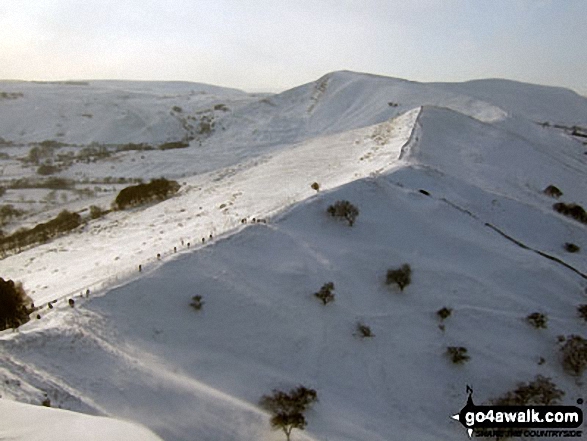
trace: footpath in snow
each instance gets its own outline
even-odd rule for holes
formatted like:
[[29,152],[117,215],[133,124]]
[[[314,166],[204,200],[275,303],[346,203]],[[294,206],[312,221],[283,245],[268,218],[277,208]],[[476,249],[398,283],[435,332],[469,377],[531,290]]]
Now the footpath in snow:
[[317,192],[310,187],[313,182],[319,183],[321,190],[331,189],[352,181],[387,171],[397,165],[403,148],[409,143],[420,109],[416,108],[389,121],[372,126],[306,141],[284,151],[185,180],[179,194],[170,200],[145,208],[113,213],[102,219],[90,222],[84,229],[5,259],[2,263],[5,277],[21,281],[37,305],[56,299],[76,295],[89,289],[93,292],[125,282],[138,273],[139,264],[147,272],[158,264],[158,254],[164,260],[174,254],[201,246],[218,237],[235,231],[254,218],[265,220],[289,207],[310,197]]

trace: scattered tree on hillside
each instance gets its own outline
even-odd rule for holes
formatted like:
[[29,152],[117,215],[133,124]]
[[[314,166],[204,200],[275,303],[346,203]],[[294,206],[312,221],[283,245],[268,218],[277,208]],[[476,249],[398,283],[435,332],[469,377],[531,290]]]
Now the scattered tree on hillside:
[[458,347],[452,346],[447,348],[446,353],[454,364],[461,364],[470,359],[470,357],[467,353],[467,349],[464,347]]
[[21,98],[25,95],[21,92],[6,92],[2,91],[1,93],[0,91],[0,100],[6,99],[4,100],[12,100],[20,98]]
[[28,153],[27,157],[24,158],[24,161],[37,165],[39,165],[43,159],[44,160],[53,158],[55,148],[59,145],[54,145],[48,140],[41,142],[38,146],[33,147]]
[[161,151],[162,150],[181,149],[189,147],[189,142],[185,141],[172,141],[174,142],[169,142],[162,144],[158,147]]
[[358,336],[362,338],[370,338],[375,336],[369,326],[360,322],[358,323],[357,324],[357,328]]
[[90,218],[93,219],[97,219],[101,217],[101,216],[105,214],[105,211],[100,208],[101,207],[95,205],[91,205],[89,208],[90,214]]
[[193,308],[199,311],[202,307],[205,302],[202,300],[202,296],[200,295],[196,295],[192,297],[192,301],[190,304]]
[[[5,205],[0,205],[0,226],[8,222],[14,218],[22,216],[24,213],[24,211],[16,209],[10,204]],[[2,195],[3,187],[0,187],[0,196]]]
[[580,247],[577,245],[573,243],[566,242],[564,246],[564,248],[567,252],[574,253],[578,252],[580,251]]
[[526,317],[527,322],[537,329],[541,329],[539,328],[546,329],[547,327],[547,317],[544,313],[534,312]]
[[554,204],[553,207],[554,210],[566,216],[571,217],[576,220],[582,223],[587,223],[587,213],[583,207],[577,204],[572,203],[568,204],[560,202]]
[[587,339],[577,335],[569,335],[561,341],[565,343],[561,346],[563,368],[570,373],[577,376],[581,376],[583,372],[587,367]]
[[412,271],[409,264],[403,264],[400,268],[394,269],[389,269],[386,276],[386,284],[389,285],[393,284],[397,284],[401,292],[407,286],[411,283],[411,275]]
[[51,175],[57,173],[59,170],[59,168],[53,165],[49,164],[42,164],[37,168],[36,173],[43,176]]
[[[534,406],[553,405],[558,404],[559,400],[565,395],[564,391],[560,390],[549,378],[537,375],[534,380],[528,383],[518,383],[516,390],[506,392],[504,395],[490,401],[489,404],[495,406]],[[495,436],[495,440],[500,440],[511,439],[505,436]],[[521,430],[521,428],[512,428],[512,430]]]
[[439,309],[436,313],[439,318],[441,323],[438,326],[439,329],[444,332],[445,331],[445,327],[444,320],[450,316],[452,312],[452,309],[447,307],[442,307],[444,308]]
[[314,182],[311,184],[311,188],[316,191],[318,192],[320,190],[320,186],[319,183],[315,182]]
[[556,405],[565,394],[562,390],[558,389],[556,385],[549,378],[537,375],[533,381],[528,383],[519,383],[517,388],[492,401],[492,404],[496,406],[518,406],[541,405]]
[[577,307],[577,311],[578,311],[580,317],[586,321],[587,321],[587,304],[582,304]]
[[290,440],[292,429],[304,430],[307,424],[304,413],[313,403],[317,401],[317,393],[314,389],[310,389],[301,385],[287,392],[273,390],[271,395],[266,395],[261,398],[260,405],[272,414],[270,422],[271,426],[275,429],[281,429],[286,436],[287,441]]
[[437,315],[440,319],[442,321],[449,317],[451,314],[452,313],[452,309],[447,307],[443,307],[436,312]]
[[334,286],[333,282],[328,282],[323,285],[318,292],[314,293],[315,296],[322,301],[324,305],[334,301],[335,300],[335,296],[333,292],[332,291],[334,290]]
[[20,282],[15,282],[11,280],[5,280],[0,277],[0,330],[11,328],[16,328],[29,321],[29,314],[34,311],[34,306],[31,299],[25,292]]
[[114,202],[114,206],[119,209],[123,209],[156,200],[161,201],[167,198],[178,191],[181,186],[175,181],[171,181],[164,178],[154,179],[149,184],[140,184],[124,188],[119,193]]
[[549,185],[549,186],[545,188],[543,192],[547,195],[556,198],[558,198],[563,195],[562,191],[560,189],[553,185]]
[[31,229],[20,229],[11,235],[0,239],[0,250],[5,252],[16,249],[19,250],[27,246],[38,243],[44,243],[59,234],[64,233],[78,227],[81,223],[81,218],[79,214],[63,210],[57,217],[44,223],[38,224]]
[[342,218],[348,221],[350,227],[352,227],[356,219],[359,214],[358,208],[353,205],[348,201],[344,200],[335,202],[332,206],[331,204],[327,209],[328,214],[334,217]]

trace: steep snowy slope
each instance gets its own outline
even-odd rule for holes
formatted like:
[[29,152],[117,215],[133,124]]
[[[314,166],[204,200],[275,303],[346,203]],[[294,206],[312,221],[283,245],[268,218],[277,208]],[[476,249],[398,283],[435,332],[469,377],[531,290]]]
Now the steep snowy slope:
[[[301,383],[317,389],[320,401],[309,414],[308,439],[362,440],[459,439],[463,428],[448,417],[465,403],[464,384],[474,384],[478,401],[495,397],[538,374],[552,377],[571,403],[581,396],[581,388],[560,367],[556,335],[583,332],[575,307],[584,300],[585,280],[570,270],[514,244],[444,200],[396,184],[393,173],[387,177],[355,182],[304,203],[270,224],[254,225],[203,250],[182,256],[131,283],[89,300],[80,310],[62,306],[16,334],[5,335],[2,351],[15,366],[26,367],[19,377],[27,384],[34,371],[35,389],[59,396],[60,388],[49,379],[60,377],[72,395],[106,413],[143,423],[167,440],[200,439],[263,439],[270,436],[266,418],[253,408],[260,396],[275,388],[289,388]],[[353,228],[326,215],[327,204],[346,198],[359,206],[360,214]],[[402,292],[384,284],[385,272],[406,262],[413,268],[413,283]],[[472,360],[463,366],[453,366],[444,354],[447,346],[465,346]],[[334,281],[336,301],[324,307],[313,295],[327,281]],[[548,314],[548,330],[535,330],[523,319],[535,310]],[[443,333],[439,328],[436,311],[444,306],[454,309]],[[369,325],[376,337],[362,340],[355,335],[358,321]],[[188,304],[195,294],[203,295],[204,310],[196,312]],[[524,211],[514,206],[509,214],[514,218]],[[11,394],[23,393],[11,385]],[[64,401],[75,408],[72,398]]]
[[[23,281],[36,302],[45,302],[109,285],[136,273],[139,264],[148,269],[157,262],[156,255],[168,256],[174,247],[181,251],[188,251],[188,242],[193,246],[201,245],[202,238],[208,239],[210,234],[217,236],[242,226],[242,219],[264,218],[274,215],[286,207],[309,197],[316,192],[310,187],[313,182],[318,182],[322,189],[327,189],[386,170],[394,166],[402,148],[409,140],[419,109],[415,109],[389,122],[341,134],[318,138],[263,157],[210,173],[187,179],[183,188],[175,198],[146,208],[112,213],[105,218],[94,221],[82,230],[4,259],[1,263],[3,270],[13,278]],[[64,277],[54,277],[62,273]]]
[[514,198],[536,199],[548,184],[565,185],[565,199],[571,199],[583,204],[587,203],[584,176],[587,159],[577,143],[560,133],[555,133],[535,125],[526,125],[523,119],[512,117],[508,127],[498,126],[476,121],[456,112],[439,108],[425,108],[418,120],[421,130],[420,141],[416,147],[410,151],[411,163],[432,167],[442,173],[459,178],[484,189],[502,193]]
[[[556,213],[552,208],[555,199],[544,194],[543,190],[552,183],[563,191],[562,200],[587,206],[587,158],[575,141],[560,133],[554,133],[538,126],[525,124],[523,119],[513,116],[507,129],[473,120],[451,110],[436,108],[424,108],[419,117],[417,135],[419,141],[409,154],[410,170],[398,171],[398,180],[404,177],[416,188],[429,188],[434,194],[438,194],[437,188],[441,187],[440,194],[470,212],[475,213],[485,221],[499,226],[528,245],[577,264],[583,273],[587,273],[587,262],[582,254],[570,254],[564,250],[563,243],[570,242],[586,246],[584,225]],[[513,209],[517,215],[512,216]]]

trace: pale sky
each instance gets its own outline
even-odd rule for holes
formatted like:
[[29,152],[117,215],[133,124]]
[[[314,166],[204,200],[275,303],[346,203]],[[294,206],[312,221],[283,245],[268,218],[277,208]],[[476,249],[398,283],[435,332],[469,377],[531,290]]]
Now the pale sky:
[[200,82],[252,91],[280,91],[314,80],[331,71],[344,69],[422,81],[462,81],[481,78],[506,78],[534,83],[567,87],[587,95],[587,0],[176,0],[0,0],[0,79],[49,80],[84,79],[179,80]]

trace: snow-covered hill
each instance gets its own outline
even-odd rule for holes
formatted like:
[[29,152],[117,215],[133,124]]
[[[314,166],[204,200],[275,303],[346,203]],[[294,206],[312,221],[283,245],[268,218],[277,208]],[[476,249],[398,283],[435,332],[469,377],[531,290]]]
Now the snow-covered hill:
[[[320,136],[339,133],[381,123],[421,105],[448,108],[481,121],[508,126],[512,115],[521,117],[527,124],[543,123],[587,126],[587,100],[567,90],[496,80],[484,80],[459,84],[419,83],[385,77],[342,71],[328,74],[316,81],[278,94],[253,94],[194,83],[159,83],[103,81],[55,83],[0,82],[0,89],[15,99],[0,99],[0,137],[4,140],[0,147],[11,159],[24,158],[35,142],[51,142],[60,147],[49,160],[59,163],[59,152],[70,153],[92,145],[109,147],[113,155],[98,163],[79,160],[62,167],[57,176],[82,180],[117,178],[186,177],[228,166]],[[191,139],[190,148],[170,151],[128,149],[127,143],[143,143],[156,147],[165,142]],[[23,176],[37,168],[3,161],[2,182]],[[512,92],[517,86],[518,94]]]
[[77,441],[81,440],[94,441],[101,441],[108,439],[147,441],[160,441],[161,439],[143,427],[136,424],[100,417],[89,416],[57,409],[51,409],[19,403],[9,400],[0,400],[0,408],[2,415],[2,423],[0,427],[0,435],[1,439],[36,441]]
[[182,124],[183,114],[189,115],[221,103],[225,100],[236,101],[248,97],[244,92],[196,83],[170,82],[85,81],[79,82],[0,82],[0,90],[8,94],[20,94],[11,99],[0,99],[0,120],[2,124],[2,131],[0,135],[3,139],[17,144],[50,140],[69,144],[86,145],[93,143],[120,144],[131,142],[159,143],[184,139],[187,133]]
[[540,85],[527,84],[509,80],[497,79],[489,79],[487,80],[476,80],[463,83],[439,83],[434,86],[457,93],[468,95],[484,101],[490,102],[512,113],[519,114],[531,120],[538,122],[548,122],[555,124],[579,125],[583,126],[587,125],[587,112],[585,97],[567,89]]
[[[586,226],[553,211],[553,199],[541,191],[552,183],[563,191],[562,201],[587,205],[587,158],[582,138],[564,127],[587,126],[587,100],[565,90],[494,80],[454,84],[425,84],[350,72],[334,72],[312,83],[276,95],[254,96],[234,91],[205,90],[216,97],[204,103],[182,95],[194,85],[103,83],[109,97],[117,87],[137,94],[178,94],[166,104],[196,111],[196,106],[215,106],[219,95],[231,110],[218,110],[217,130],[182,150],[129,152],[113,165],[122,176],[185,175],[180,193],[168,201],[144,208],[112,213],[69,235],[0,260],[0,277],[22,280],[40,309],[41,318],[0,336],[0,393],[5,398],[38,404],[48,395],[53,405],[89,414],[110,416],[142,424],[166,440],[279,440],[283,434],[269,430],[269,417],[257,406],[260,397],[275,388],[288,389],[300,383],[317,389],[319,401],[308,413],[308,430],[293,433],[292,440],[419,440],[464,439],[466,433],[450,416],[465,404],[465,384],[474,385],[476,403],[494,398],[539,374],[549,377],[567,393],[563,401],[573,405],[583,394],[582,383],[562,370],[557,336],[587,332],[575,308],[587,302]],[[328,206],[338,200],[349,200],[361,210],[353,228],[325,214]],[[386,270],[409,263],[414,276],[403,292],[385,284]],[[74,165],[61,175],[103,175],[110,164]],[[472,359],[463,365],[453,365],[445,355],[447,346],[465,346]],[[324,306],[313,295],[325,282],[334,282],[335,302]],[[524,318],[535,311],[548,315],[548,329],[534,329]],[[368,324],[376,337],[362,339],[357,336],[357,323]],[[453,309],[442,330],[436,312],[444,306]],[[205,303],[200,312],[188,306],[194,295],[201,295]],[[563,250],[565,241],[581,246],[579,254]],[[52,299],[59,300],[50,311],[45,304]],[[320,184],[319,193],[309,187],[314,181]]]

